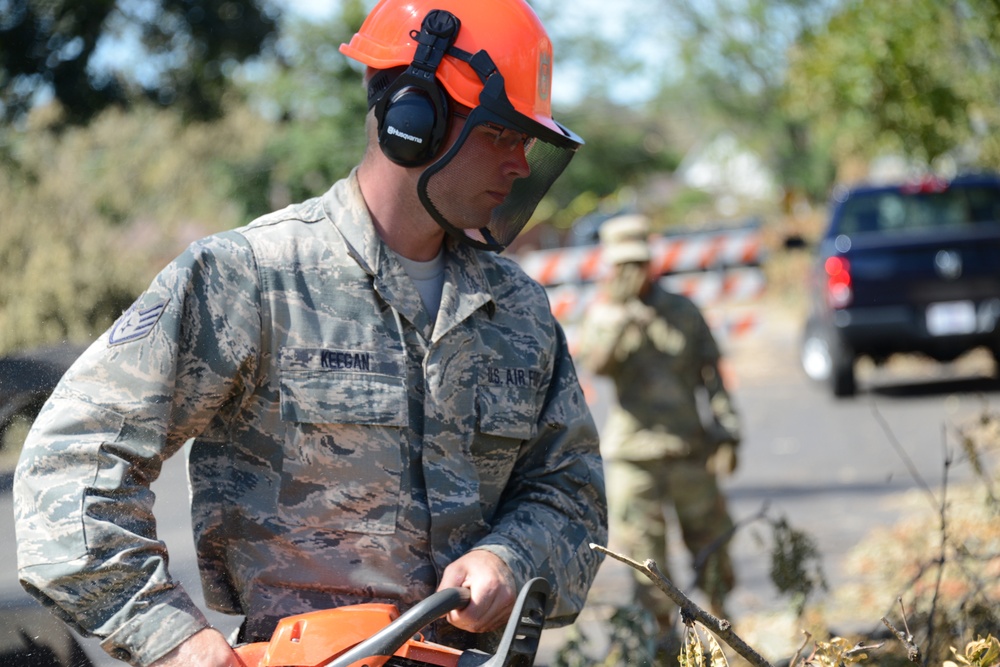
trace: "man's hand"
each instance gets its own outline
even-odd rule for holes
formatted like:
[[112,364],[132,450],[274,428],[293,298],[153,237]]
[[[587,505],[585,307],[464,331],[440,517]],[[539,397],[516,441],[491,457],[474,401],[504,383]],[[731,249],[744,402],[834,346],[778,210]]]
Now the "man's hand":
[[640,296],[646,287],[648,279],[648,266],[644,263],[626,263],[613,266],[611,275],[607,282],[607,289],[611,301],[617,303],[625,303]]
[[483,632],[495,629],[506,623],[517,597],[516,585],[510,568],[496,554],[483,550],[473,550],[453,562],[445,569],[438,589],[461,587],[470,588],[471,600],[464,609],[450,611],[446,619],[453,625],[469,632]]
[[205,628],[187,639],[168,654],[151,664],[150,667],[246,667],[229,645],[225,637],[218,631],[212,628]]

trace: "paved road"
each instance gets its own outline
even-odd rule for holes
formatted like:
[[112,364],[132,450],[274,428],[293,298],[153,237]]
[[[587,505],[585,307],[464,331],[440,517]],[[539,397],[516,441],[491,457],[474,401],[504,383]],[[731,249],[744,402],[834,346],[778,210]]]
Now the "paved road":
[[[781,310],[768,310],[758,331],[725,344],[735,383],[735,399],[744,418],[745,441],[739,471],[725,485],[735,519],[754,517],[767,504],[770,516],[785,516],[792,525],[809,530],[824,556],[824,569],[832,588],[846,579],[841,560],[845,553],[873,527],[889,523],[898,516],[897,495],[917,486],[903,457],[892,444],[895,440],[919,476],[933,487],[940,481],[945,448],[944,427],[973,417],[986,402],[1000,402],[1000,383],[986,377],[992,363],[977,359],[941,368],[918,363],[902,363],[885,372],[864,368],[859,375],[861,390],[855,399],[836,401],[804,379],[796,364],[797,326],[794,317]],[[731,599],[731,616],[786,608],[768,581],[766,549],[754,536],[767,534],[750,528],[739,532],[733,543],[739,586]],[[18,616],[0,615],[0,649],[20,641],[11,618],[22,619],[48,637],[55,633],[46,617],[33,617],[36,605],[24,597],[16,581],[10,495],[0,491],[0,611],[16,609]],[[158,505],[159,528],[172,553],[171,569],[195,595],[200,595],[185,506],[177,502]],[[605,604],[627,598],[629,577],[625,566],[608,560],[598,577],[584,619],[598,617]],[[161,498],[184,492],[184,475],[180,459],[170,462],[154,488]],[[567,630],[546,631],[539,662],[548,661],[566,636]],[[606,386],[595,382],[595,415],[600,422],[611,398]],[[110,660],[90,641],[83,645],[97,665],[112,667],[119,664]],[[670,564],[681,587],[688,576],[683,555],[677,552]],[[232,618],[215,615],[212,620],[227,631],[236,625]],[[951,473],[953,479],[969,476],[965,467],[956,464]]]

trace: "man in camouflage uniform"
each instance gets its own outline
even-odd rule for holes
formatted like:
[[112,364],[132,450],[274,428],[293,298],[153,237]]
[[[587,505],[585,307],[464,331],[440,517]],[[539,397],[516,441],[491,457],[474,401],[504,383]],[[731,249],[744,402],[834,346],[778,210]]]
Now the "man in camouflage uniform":
[[[569,623],[579,612],[600,561],[588,543],[606,541],[606,505],[597,438],[561,329],[550,314],[544,291],[512,262],[493,253],[517,235],[541,194],[520,182],[547,189],[581,141],[549,117],[550,45],[536,17],[522,0],[436,0],[408,24],[417,1],[380,3],[344,52],[369,66],[368,149],[359,167],[323,195],[195,243],[161,272],[146,292],[73,366],[56,389],[28,437],[15,479],[19,573],[24,587],[82,633],[99,637],[109,654],[136,665],[235,667],[238,658],[168,570],[165,545],[156,538],[150,487],[165,460],[193,438],[188,460],[195,537],[206,601],[212,609],[245,616],[243,638],[264,641],[283,616],[359,602],[392,602],[405,609],[441,587],[469,587],[472,601],[429,636],[457,645],[489,648],[524,582],[540,575],[551,583],[549,623]],[[412,74],[414,88],[443,85],[449,111],[421,166],[392,141],[420,130],[379,105],[380,93],[407,95],[392,83]]]
[[[717,472],[731,473],[736,467],[736,447],[740,439],[738,418],[719,372],[720,351],[698,307],[683,295],[668,293],[650,278],[649,220],[640,215],[625,215],[606,221],[600,229],[603,257],[612,267],[601,298],[589,310],[581,335],[580,362],[591,371],[612,378],[619,398],[601,435],[608,484],[611,539],[626,555],[641,562],[650,557],[668,574],[666,510],[674,507],[684,541],[698,568],[697,583],[708,595],[714,612],[722,616],[724,597],[734,584],[733,570],[724,545],[713,544],[733,526],[716,481]],[[663,630],[669,627],[674,605],[644,576],[637,577],[639,602],[656,616]]]

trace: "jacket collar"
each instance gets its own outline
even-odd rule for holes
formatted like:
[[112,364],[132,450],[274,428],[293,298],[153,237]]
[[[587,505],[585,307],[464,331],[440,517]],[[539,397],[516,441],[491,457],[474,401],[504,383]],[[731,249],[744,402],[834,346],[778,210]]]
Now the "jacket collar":
[[356,167],[348,177],[337,182],[323,197],[324,212],[343,240],[348,252],[361,268],[373,278],[373,287],[387,303],[420,330],[426,339],[435,342],[485,305],[489,318],[495,313],[496,302],[483,265],[493,260],[483,256],[485,252],[474,249],[446,235],[445,259],[446,269],[440,308],[436,322],[431,322],[414,285],[377,233],[360,189]]

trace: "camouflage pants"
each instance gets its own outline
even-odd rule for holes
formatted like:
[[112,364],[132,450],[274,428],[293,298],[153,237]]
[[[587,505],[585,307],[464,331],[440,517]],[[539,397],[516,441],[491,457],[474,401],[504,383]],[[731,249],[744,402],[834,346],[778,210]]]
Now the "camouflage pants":
[[[714,476],[707,472],[701,459],[662,459],[645,461],[605,460],[609,507],[610,543],[627,556],[640,562],[651,558],[681,591],[687,589],[690,580],[673,578],[668,570],[667,517],[672,507],[677,517],[684,543],[695,565],[701,551],[710,547],[716,539],[731,529],[733,524]],[[708,556],[701,572],[697,573],[697,586],[707,594],[714,612],[720,614],[726,594],[734,587],[734,572],[724,544]],[[636,572],[638,602],[664,623],[674,615],[676,607],[648,578]]]

